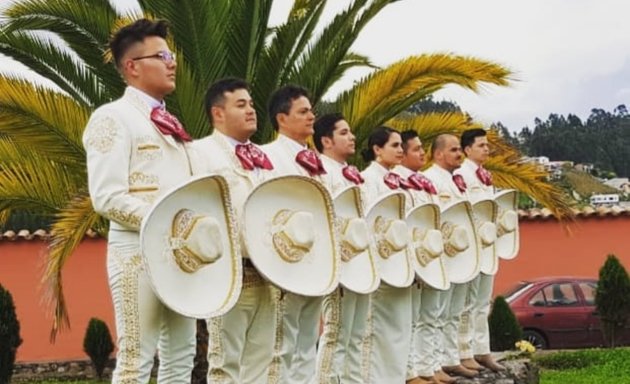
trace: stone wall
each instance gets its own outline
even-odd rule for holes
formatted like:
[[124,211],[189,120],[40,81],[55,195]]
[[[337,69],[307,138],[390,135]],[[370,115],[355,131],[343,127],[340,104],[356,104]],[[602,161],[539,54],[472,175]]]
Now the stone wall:
[[[95,378],[95,372],[89,360],[75,360],[77,361],[53,362],[23,363],[17,364],[13,374],[12,382],[17,383],[38,380],[47,380],[51,379],[64,380],[82,380]],[[515,360],[507,360],[500,362],[508,369],[504,372],[494,373],[487,370],[481,372],[479,376],[473,379],[459,379],[456,384],[539,384],[539,371],[538,367],[527,359],[519,359]],[[112,370],[115,365],[115,360],[111,359],[104,371],[104,379],[110,379]],[[205,381],[204,375],[199,375],[195,384],[200,384]],[[155,363],[152,375],[155,376],[157,372],[157,365]]]

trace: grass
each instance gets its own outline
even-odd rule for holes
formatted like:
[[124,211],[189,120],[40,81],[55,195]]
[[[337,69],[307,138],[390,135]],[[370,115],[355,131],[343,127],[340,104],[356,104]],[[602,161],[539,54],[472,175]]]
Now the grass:
[[574,351],[567,351],[552,353],[535,357],[541,368],[541,379],[540,384],[604,384],[630,384],[630,348],[618,348],[616,349],[593,349]]

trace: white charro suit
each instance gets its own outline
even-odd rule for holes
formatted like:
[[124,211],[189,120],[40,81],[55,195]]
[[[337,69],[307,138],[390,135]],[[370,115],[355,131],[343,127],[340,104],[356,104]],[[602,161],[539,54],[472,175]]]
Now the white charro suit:
[[[406,368],[412,334],[411,329],[411,287],[403,288],[392,287],[383,282],[380,286],[371,296],[369,335],[369,343],[371,350],[366,382],[377,384],[386,383],[404,383],[406,378]],[[384,182],[384,178],[389,171],[374,160],[362,173],[364,179],[365,203],[368,207],[385,194],[393,192]]]
[[[276,326],[270,286],[260,275],[249,260],[246,249],[242,246],[243,260],[243,273],[242,290],[236,305],[225,315],[207,320],[209,334],[208,357],[208,382],[215,384],[265,384],[273,351],[274,339],[272,330]],[[238,142],[215,129],[213,134],[197,141],[193,145],[196,156],[192,166],[196,174],[210,173],[222,175],[228,183],[232,203],[240,234],[242,229],[242,209],[249,194],[258,184],[274,176],[273,171],[256,168],[252,170],[244,169],[235,153],[235,149]]]
[[[470,283],[456,284],[451,283],[451,287],[440,295],[441,310],[438,323],[438,331],[442,334],[441,355],[438,360],[442,366],[454,366],[460,364],[458,345],[458,331],[460,323],[460,318],[465,306],[465,302]],[[468,200],[467,192],[460,192],[452,178],[452,174],[435,163],[429,168],[423,174],[433,182],[438,192],[439,203],[442,209],[447,205],[459,201]]]
[[[437,290],[419,281],[416,286],[411,288],[412,312],[412,336],[407,365],[406,379],[410,380],[418,376],[431,377],[440,366],[435,348],[441,341],[441,336],[436,327],[441,310],[440,299],[443,291]],[[437,198],[424,191],[408,190],[413,202],[413,207],[427,203],[437,203]],[[415,172],[399,164],[393,171],[408,179]]]
[[[490,340],[488,322],[488,317],[496,267],[487,269],[495,273],[481,273],[471,282],[459,332],[460,358],[465,359],[471,358],[475,355],[484,355],[490,353]],[[467,192],[472,203],[482,199],[493,199],[495,190],[492,185],[488,186],[481,182],[476,173],[479,166],[469,159],[465,159],[462,166],[454,172],[462,175],[467,185]],[[494,263],[499,263],[495,256]]]
[[113,373],[112,383],[148,383],[156,349],[159,349],[160,362],[158,383],[189,383],[195,351],[196,333],[195,320],[181,316],[163,305],[152,290],[141,260],[139,245],[139,228],[153,201],[171,188],[188,180],[192,173],[188,152],[189,146],[176,141],[170,136],[163,135],[150,119],[151,109],[160,106],[160,102],[132,87],[128,87],[122,97],[95,110],[89,120],[83,136],[87,157],[88,181],[90,195],[95,211],[110,220],[110,229],[108,239],[107,264],[109,281],[115,312],[118,350],[116,367]]
[[[293,384],[306,384],[314,379],[316,371],[316,347],[319,329],[319,322],[323,297],[307,297],[288,292],[281,294],[279,290],[275,290],[276,319],[276,337],[272,363],[269,370],[268,383]],[[276,176],[295,175],[310,177],[309,173],[295,160],[297,153],[307,147],[279,133],[277,139],[261,147],[271,160],[275,168]],[[315,180],[325,183],[321,176],[314,176]]]
[[[319,384],[334,384],[338,383],[363,384],[363,377],[362,370],[363,366],[362,353],[363,340],[366,328],[369,305],[369,295],[356,293],[340,287],[331,294],[325,297],[323,303],[323,331],[320,338],[317,360],[317,373],[315,382]],[[343,176],[342,170],[345,165],[323,154],[321,158],[327,173],[323,178],[328,180],[324,183],[330,187],[330,192],[333,197],[346,188],[355,184]]]

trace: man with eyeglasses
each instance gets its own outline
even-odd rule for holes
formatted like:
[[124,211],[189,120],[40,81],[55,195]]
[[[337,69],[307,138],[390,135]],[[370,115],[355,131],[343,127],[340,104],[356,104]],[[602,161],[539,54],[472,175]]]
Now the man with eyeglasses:
[[153,203],[172,187],[188,180],[191,174],[188,150],[191,139],[178,120],[165,109],[164,97],[174,91],[177,63],[166,42],[167,24],[164,20],[152,21],[142,19],[120,29],[109,43],[115,64],[128,86],[121,98],[96,109],[90,118],[84,133],[83,142],[86,149],[89,191],[95,211],[110,220],[108,240],[107,263],[109,282],[115,313],[118,349],[112,383],[148,383],[155,354],[158,349],[160,361],[157,383],[190,383],[196,340],[195,320],[179,315],[162,304],[152,289],[142,263],[139,245],[139,231],[144,218]]

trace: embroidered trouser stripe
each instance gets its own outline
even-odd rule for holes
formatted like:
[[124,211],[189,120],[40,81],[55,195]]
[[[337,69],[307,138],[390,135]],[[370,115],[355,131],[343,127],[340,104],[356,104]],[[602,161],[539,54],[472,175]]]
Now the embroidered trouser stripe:
[[318,369],[315,383],[336,383],[361,384],[365,383],[362,370],[362,353],[368,313],[369,295],[358,294],[350,291],[340,288],[324,299],[323,308],[323,317],[324,321],[323,332],[320,338],[318,354]]
[[460,359],[466,359],[474,357],[472,349],[473,344],[474,324],[474,312],[478,297],[479,286],[482,274],[480,274],[468,283],[468,290],[466,296],[465,305],[461,317],[458,333],[458,339]]
[[[196,330],[195,321],[176,314],[164,306],[155,295],[142,265],[137,242],[117,241],[110,236],[107,263],[110,289],[115,311],[118,350],[116,366],[112,375],[112,384],[143,383],[148,382],[156,351],[159,349],[160,365],[158,376],[158,383],[189,383],[195,354]],[[138,236],[128,236],[137,239]]]

